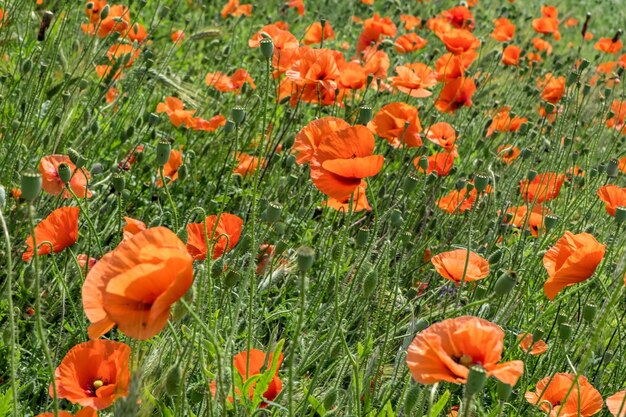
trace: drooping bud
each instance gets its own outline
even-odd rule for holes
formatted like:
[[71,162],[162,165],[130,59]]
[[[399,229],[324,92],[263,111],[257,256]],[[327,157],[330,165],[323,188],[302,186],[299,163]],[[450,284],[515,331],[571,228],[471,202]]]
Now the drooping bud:
[[494,286],[494,293],[501,297],[507,295],[514,287],[516,283],[516,276],[515,272],[511,271],[504,271],[498,278]]
[[362,248],[366,246],[368,242],[369,236],[369,229],[365,227],[361,227],[357,232],[355,239],[355,246],[358,248]]

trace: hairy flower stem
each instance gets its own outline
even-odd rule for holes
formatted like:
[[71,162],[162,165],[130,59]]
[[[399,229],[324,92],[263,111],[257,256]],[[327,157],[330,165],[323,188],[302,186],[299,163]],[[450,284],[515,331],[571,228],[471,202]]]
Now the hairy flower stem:
[[104,251],[97,233],[94,225],[91,218],[88,214],[88,210],[82,205],[81,200],[75,193],[67,183],[66,188],[70,193],[76,202],[81,212],[85,214],[84,218],[86,219],[90,233],[94,238],[98,247],[100,256],[104,256]]
[[49,375],[52,382],[51,386],[53,395],[53,409],[55,417],[59,417],[59,411],[58,396],[56,384],[54,381],[54,367],[52,361],[51,353],[44,334],[43,324],[41,314],[41,298],[40,275],[38,249],[35,232],[34,219],[34,208],[32,204],[30,204],[28,209],[29,215],[29,230],[32,236],[34,252],[33,257],[33,261],[35,285],[35,312],[36,330],[38,338],[42,344],[45,359],[47,363]]
[[288,371],[289,377],[288,400],[289,416],[292,417],[294,414],[293,400],[294,384],[294,368],[295,358],[297,351],[298,343],[303,322],[305,306],[305,273],[301,271],[299,278],[299,311],[293,341],[289,358],[289,364]]
[[176,206],[173,200],[166,182],[165,179],[163,166],[159,166],[159,173],[161,181],[165,190],[168,201],[172,209],[172,213],[174,218],[174,231],[178,231],[178,215],[177,211]]
[[10,337],[9,345],[10,349],[10,371],[11,385],[13,404],[13,416],[20,416],[19,409],[17,379],[16,347],[17,337],[17,330],[15,324],[13,300],[12,294],[13,276],[12,249],[8,230],[2,210],[0,210],[0,225],[2,226],[6,247],[6,256],[7,280],[6,282],[7,290],[8,310]]

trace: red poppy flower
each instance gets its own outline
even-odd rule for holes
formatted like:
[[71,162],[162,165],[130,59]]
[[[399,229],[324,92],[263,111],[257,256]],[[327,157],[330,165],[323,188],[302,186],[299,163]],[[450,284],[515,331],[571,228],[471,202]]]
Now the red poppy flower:
[[475,50],[480,46],[480,42],[470,31],[463,29],[451,29],[438,35],[448,51],[455,55],[461,55]]
[[606,403],[607,407],[611,413],[615,417],[626,417],[626,390],[617,393],[611,396],[606,399]]
[[553,200],[558,196],[561,187],[565,179],[565,175],[551,172],[538,174],[530,183],[527,178],[520,182],[520,190],[524,201],[529,202],[540,203]]
[[304,37],[302,41],[305,45],[317,44],[322,42],[322,38],[326,42],[335,38],[335,33],[332,27],[329,22],[326,22],[322,32],[322,26],[320,21],[316,21],[308,27],[305,33]]
[[436,85],[437,81],[436,73],[429,67],[425,64],[421,63],[414,63],[395,67],[395,71],[398,75],[391,78],[391,85],[398,88],[398,90],[411,96],[417,98],[423,98],[432,95],[432,93],[429,89]]
[[547,73],[543,79],[538,81],[538,88],[542,89],[541,96],[542,99],[550,103],[555,104],[559,102],[564,94],[565,90],[565,77],[561,76],[559,77],[553,76],[553,73]]
[[88,330],[90,339],[96,339],[106,333],[115,325],[127,336],[141,340],[145,340],[159,333],[166,325],[170,312],[170,307],[184,295],[193,283],[193,260],[188,253],[184,244],[174,233],[163,227],[155,227],[139,233],[121,243],[118,247],[101,258],[87,276],[82,287],[83,308],[91,324]]
[[92,197],[92,192],[87,190],[87,185],[90,179],[90,174],[84,167],[77,170],[75,165],[71,161],[69,157],[65,155],[54,154],[41,158],[39,165],[39,171],[42,175],[42,188],[48,193],[55,196],[61,194],[63,198],[72,198],[72,194],[65,188],[65,184],[61,180],[58,173],[59,165],[66,164],[69,168],[71,177],[69,186],[79,198]]
[[504,50],[502,60],[503,64],[509,66],[518,66],[520,58],[521,52],[521,48],[515,45],[508,45]]
[[458,284],[462,281],[470,282],[486,278],[490,270],[488,261],[474,252],[463,249],[458,249],[441,253],[436,255],[431,258],[431,262],[437,271],[442,277],[455,282]]
[[548,280],[544,284],[544,293],[551,301],[564,288],[586,280],[591,277],[602,260],[605,253],[605,245],[601,244],[589,233],[573,234],[567,230],[564,235],[548,250],[544,256],[543,261],[544,266],[549,276]]
[[239,153],[237,156],[237,165],[232,172],[239,175],[243,177],[247,177],[253,175],[259,167],[265,165],[265,158],[261,158],[244,153]]
[[622,41],[619,39],[613,40],[613,38],[600,38],[594,46],[594,49],[610,54],[616,54],[622,49],[623,45]]
[[[94,340],[78,344],[69,350],[55,371],[55,378],[54,382],[59,398],[66,399],[72,403],[99,410],[109,407],[116,399],[127,396],[130,376],[129,367],[130,347],[124,343],[107,340]],[[49,391],[53,397],[53,388],[51,384]]]
[[543,340],[538,340],[533,343],[533,335],[529,333],[524,334],[519,334],[518,337],[520,348],[524,351],[531,355],[537,356],[542,354],[547,351],[548,346]]
[[441,112],[449,113],[453,113],[460,108],[464,106],[468,107],[472,105],[472,97],[476,90],[476,86],[472,78],[462,77],[460,78],[452,79],[445,83],[435,103],[435,107]]
[[237,17],[240,16],[251,16],[252,10],[252,4],[240,5],[239,0],[229,0],[227,4],[223,7],[220,14],[223,19],[227,18],[229,16]]
[[519,130],[522,124],[526,123],[528,120],[522,117],[516,116],[510,117],[510,107],[506,106],[501,108],[492,119],[492,122],[489,127],[487,133],[487,137],[489,137],[495,132],[514,132]]
[[428,128],[426,132],[426,136],[431,142],[444,148],[447,152],[453,150],[456,139],[456,133],[452,126],[445,122],[439,122],[432,125]]
[[417,147],[422,146],[422,141],[419,134],[422,129],[419,118],[417,108],[402,102],[394,102],[384,106],[380,110],[368,124],[368,128],[382,138],[386,139],[391,145],[396,146],[404,144],[410,147]]
[[367,199],[366,190],[367,185],[365,181],[362,181],[355,191],[350,195],[341,199],[330,198],[321,204],[323,205],[342,212],[346,213],[351,210],[354,212],[371,211],[371,207]]
[[[46,255],[52,252],[57,253],[74,244],[78,237],[78,229],[79,207],[63,207],[53,211],[33,229],[37,245],[37,255]],[[22,260],[27,261],[33,258],[34,252],[33,238],[31,235],[26,241],[27,249],[22,256]]]
[[123,241],[131,238],[135,235],[147,229],[147,228],[144,222],[125,216],[124,220],[126,223],[123,228]]
[[512,40],[515,34],[516,26],[507,18],[502,17],[494,20],[495,26],[493,31],[490,36],[494,39],[500,42],[507,42]]
[[324,138],[336,131],[349,127],[350,125],[342,119],[334,117],[324,117],[311,122],[301,129],[295,137],[292,149],[292,153],[296,155],[296,162],[299,164],[309,163],[315,151]]
[[[66,411],[59,410],[58,417],[97,417],[97,411],[90,407],[84,407],[74,415]],[[49,412],[47,413],[40,414],[35,417],[54,417],[54,412]]]
[[415,381],[422,384],[432,384],[440,382],[466,383],[470,368],[477,365],[484,368],[488,376],[492,376],[504,383],[514,386],[523,372],[523,362],[518,360],[507,362],[499,363],[502,357],[504,332],[499,326],[481,318],[469,316],[455,318],[447,319],[432,325],[418,334],[408,347],[407,364]]
[[314,184],[322,193],[337,199],[342,199],[354,192],[364,178],[376,175],[382,168],[384,157],[380,155],[373,155],[375,140],[371,132],[365,126],[355,125],[338,131],[322,140],[314,153],[310,163],[311,167],[310,175]]
[[157,113],[161,113],[165,112],[174,126],[178,127],[184,124],[187,128],[193,126],[193,115],[196,110],[185,110],[184,103],[180,99],[170,96],[165,99],[165,102],[158,104],[156,109]]
[[459,156],[454,146],[450,151],[439,152],[428,156],[428,166],[425,171],[419,164],[420,158],[415,158],[413,162],[415,167],[421,172],[429,174],[434,171],[439,177],[447,176],[454,164],[454,159]]
[[208,248],[206,244],[207,240],[213,247],[212,259],[217,259],[235,247],[241,235],[243,224],[243,220],[239,217],[235,215],[227,213],[223,213],[220,215],[211,215],[206,218],[206,228],[209,239],[205,233],[204,223],[189,223],[187,226],[188,239],[187,244],[187,250],[194,260],[206,260]]
[[[178,177],[178,171],[183,163],[182,147],[178,150],[172,149],[170,152],[170,156],[167,163],[163,167],[163,173],[164,177],[169,178],[168,185],[175,181]],[[163,187],[163,182],[159,177],[156,182],[157,187]]]
[[395,42],[394,45],[395,50],[399,53],[404,54],[416,51],[421,49],[425,47],[428,41],[422,38],[412,31],[411,33],[406,34],[398,37]]
[[597,192],[598,197],[605,203],[605,208],[608,214],[614,217],[617,207],[626,207],[626,188],[622,188],[613,184],[609,184],[601,187]]
[[537,383],[534,392],[530,391],[526,392],[525,397],[529,403],[537,405],[552,417],[589,417],[599,412],[603,406],[602,395],[590,384],[585,376],[577,376],[567,373],[558,373],[552,376],[544,378]]
[[515,146],[509,144],[500,145],[497,149],[497,153],[500,160],[504,162],[505,164],[510,165],[519,156],[521,152],[519,148]]

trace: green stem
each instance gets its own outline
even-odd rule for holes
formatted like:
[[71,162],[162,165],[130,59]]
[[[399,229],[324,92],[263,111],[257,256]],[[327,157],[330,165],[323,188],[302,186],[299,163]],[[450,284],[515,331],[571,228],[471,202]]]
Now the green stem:
[[178,231],[178,215],[177,211],[176,206],[171,196],[169,189],[165,180],[164,171],[163,166],[160,166],[159,169],[160,178],[166,193],[167,198],[170,205],[172,209],[172,213],[174,217],[174,231]]
[[293,342],[289,359],[289,367],[288,371],[289,377],[288,402],[289,414],[290,417],[294,415],[293,399],[294,383],[294,364],[301,330],[304,317],[305,303],[305,274],[303,271],[300,275],[299,286],[300,287],[299,302],[300,306],[296,326]]
[[81,200],[74,192],[68,184],[66,184],[66,188],[74,198],[81,212],[85,214],[84,218],[86,219],[90,232],[93,236],[97,244],[100,253],[100,257],[104,256],[104,251],[94,225],[91,218],[88,214],[88,210],[82,205]]

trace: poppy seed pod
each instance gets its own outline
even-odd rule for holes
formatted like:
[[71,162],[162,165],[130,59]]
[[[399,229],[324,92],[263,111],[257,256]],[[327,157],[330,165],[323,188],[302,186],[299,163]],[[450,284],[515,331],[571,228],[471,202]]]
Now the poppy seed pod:
[[552,215],[546,215],[544,218],[544,224],[546,228],[547,232],[553,229],[556,225],[557,224],[559,219],[558,216]]
[[278,221],[281,217],[282,211],[282,205],[278,203],[272,202],[270,202],[265,210],[265,221],[269,223],[274,223]]
[[171,149],[171,145],[169,141],[163,140],[158,143],[156,150],[156,157],[158,165],[162,167],[169,161],[170,157]]
[[542,339],[544,335],[544,331],[540,328],[538,328],[534,330],[532,334],[532,342],[535,343]]
[[25,74],[29,73],[32,69],[32,62],[30,59],[26,58],[23,62],[21,66],[21,70],[23,74]]
[[112,180],[112,184],[115,191],[115,192],[119,194],[123,192],[125,188],[125,179],[124,175],[120,173],[117,173],[113,175]]
[[160,122],[160,117],[158,114],[150,112],[147,116],[147,121],[150,125],[154,126]]
[[68,164],[64,163],[60,163],[57,169],[57,172],[60,179],[64,184],[68,184],[70,181],[72,176],[72,172],[71,169]]
[[[587,83],[585,84],[584,85],[582,91],[583,96],[587,96],[590,92],[591,89],[591,85]],[[546,110],[547,112],[547,109]]]
[[[470,368],[465,387],[465,394],[467,397],[471,397],[479,392],[483,389],[487,379],[487,374],[485,370],[482,366],[476,365]],[[463,358],[460,359],[463,361]]]
[[428,176],[426,180],[427,184],[431,184],[435,182],[436,181],[438,177],[437,173],[433,171]]
[[313,249],[307,246],[301,246],[297,251],[297,262],[298,268],[300,272],[304,273],[311,269],[314,263],[315,259],[315,253]]
[[235,122],[234,122],[231,120],[227,120],[226,124],[225,124],[223,129],[224,129],[225,134],[228,134],[235,130]]
[[165,385],[165,389],[166,393],[170,396],[176,395],[179,391],[181,387],[182,379],[183,375],[181,366],[178,363],[171,366],[166,375]]
[[490,265],[494,265],[498,263],[499,263],[502,258],[503,254],[503,251],[500,249],[498,249],[495,251],[489,256],[488,261]]
[[272,39],[270,38],[262,38],[259,43],[261,52],[264,58],[268,60],[272,58],[274,51],[274,44]]
[[418,164],[419,168],[425,171],[427,170],[429,165],[429,161],[427,156],[423,156],[419,158]]
[[467,193],[471,193],[475,188],[475,187],[474,183],[468,182],[466,182],[465,187]]
[[558,333],[560,338],[565,341],[570,339],[572,335],[573,331],[572,327],[570,324],[566,323],[560,323],[559,326],[558,330],[559,329]]
[[371,120],[373,116],[373,111],[371,107],[369,106],[363,106],[359,108],[358,120],[358,124],[365,125],[367,125]]
[[394,209],[391,213],[390,217],[390,221],[393,226],[398,228],[402,226],[404,219],[402,218],[402,214],[398,209]]
[[494,292],[496,295],[501,297],[507,295],[514,287],[516,283],[516,274],[513,272],[504,271],[498,278],[494,286]]
[[610,178],[616,178],[618,173],[618,169],[619,163],[617,159],[611,159],[607,164],[606,168],[607,176]]
[[412,173],[411,173],[403,179],[403,191],[407,194],[411,193],[412,192],[417,188],[418,182],[419,181],[417,177]]
[[234,288],[238,284],[241,277],[240,274],[234,271],[229,271],[226,275],[224,279],[224,283],[226,288]]
[[505,402],[510,398],[512,391],[512,386],[503,382],[496,380],[496,387],[498,398],[500,401]]
[[594,320],[596,314],[597,308],[598,307],[594,304],[589,303],[591,304],[587,304],[583,307],[582,314],[583,319],[588,323],[592,323]]
[[621,207],[617,207],[615,213],[615,218],[618,224],[622,224],[626,219],[626,207],[620,206]]
[[235,106],[231,111],[231,116],[236,125],[239,125],[244,121],[246,113],[244,108],[239,106]]
[[355,246],[358,248],[362,248],[366,246],[369,238],[369,229],[364,227],[361,227],[357,232],[355,239]]
[[21,189],[22,195],[20,196],[27,201],[32,202],[39,194],[41,190],[42,186],[42,178],[41,173],[37,172],[28,171],[21,174]]
[[478,193],[483,193],[486,189],[489,183],[489,177],[482,175],[479,174],[474,177],[474,185]]

